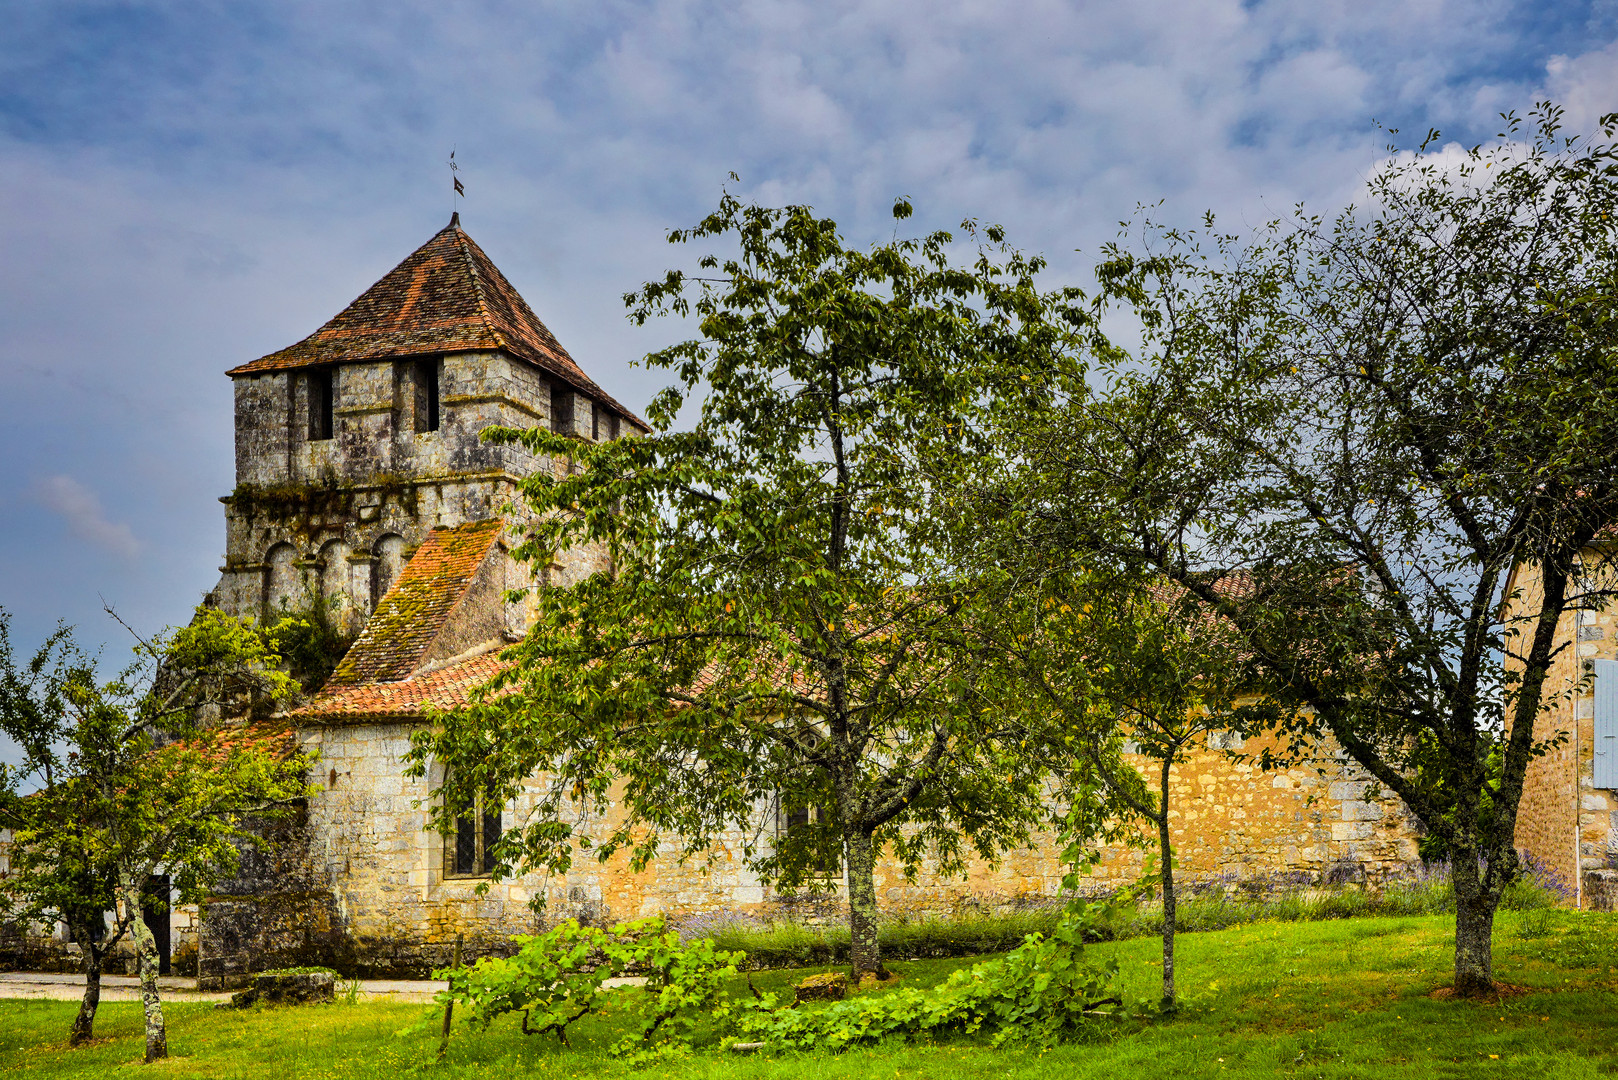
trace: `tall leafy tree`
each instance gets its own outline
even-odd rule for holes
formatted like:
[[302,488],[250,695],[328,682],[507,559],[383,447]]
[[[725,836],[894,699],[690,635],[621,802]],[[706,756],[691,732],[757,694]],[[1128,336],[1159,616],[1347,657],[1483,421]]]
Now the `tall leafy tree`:
[[148,896],[148,881],[159,872],[168,875],[182,902],[194,902],[238,864],[239,843],[253,838],[241,825],[244,815],[272,815],[305,793],[305,763],[275,734],[237,727],[198,729],[197,716],[224,710],[239,712],[291,696],[297,685],[278,670],[278,658],[254,627],[202,608],[191,625],[137,645],[135,662],[112,681],[97,682],[93,665],[64,629],[51,636],[27,662],[17,663],[9,637],[9,617],[0,609],[0,729],[23,747],[23,762],[0,768],[0,826],[10,830],[9,872],[0,878],[0,909],[10,920],[66,922],[79,944],[87,978],[85,994],[69,1037],[75,1046],[93,1037],[104,959],[127,935],[135,945],[146,1017],[146,1060],[167,1056],[166,1029],[157,984],[159,957],[143,906],[166,913],[170,896]]
[[[676,271],[626,297],[636,323],[664,314],[694,317],[702,335],[646,357],[678,378],[650,407],[657,434],[593,445],[541,430],[493,432],[574,467],[528,478],[523,492],[542,524],[517,554],[543,568],[560,549],[599,544],[613,569],[545,595],[538,623],[512,652],[516,665],[480,703],[419,736],[413,755],[419,772],[434,758],[449,764],[441,828],[482,790],[508,799],[535,773],[547,779],[529,824],[501,835],[502,872],[568,868],[576,846],[571,821],[619,799],[623,814],[596,854],[629,849],[640,868],[667,842],[694,858],[726,839],[756,872],[784,888],[821,885],[815,871],[843,864],[856,975],[880,970],[873,870],[885,850],[912,872],[929,853],[942,873],[959,870],[971,850],[988,859],[1023,841],[1047,813],[1039,775],[1003,716],[984,707],[984,659],[962,627],[985,600],[975,568],[953,564],[937,511],[973,450],[965,434],[982,366],[1046,347],[1043,303],[1031,284],[1040,263],[1005,248],[998,229],[965,229],[980,244],[970,265],[951,262],[952,236],[941,232],[855,250],[809,208],[745,206],[727,194],[717,212],[671,241],[730,240],[733,254],[703,256],[698,276]],[[694,428],[676,432],[671,425],[689,396],[700,399]],[[775,837],[767,824],[776,812],[796,824]]]
[[1103,302],[1126,304],[1146,330],[1138,356],[1103,349],[1094,390],[1059,363],[1039,373],[1043,393],[1020,430],[1006,430],[1006,470],[981,489],[1026,521],[1025,545],[1052,563],[1104,560],[1161,574],[1240,633],[1243,649],[1287,704],[1294,740],[1330,738],[1408,806],[1449,849],[1458,904],[1455,989],[1466,996],[1492,993],[1491,924],[1503,890],[1518,868],[1513,840],[1528,763],[1563,735],[1535,737],[1536,721],[1563,700],[1546,684],[1564,611],[1606,599],[1579,586],[1595,538],[1618,520],[1618,362],[1613,333],[1618,306],[1618,168],[1610,116],[1596,141],[1565,137],[1557,108],[1544,105],[1528,125],[1509,115],[1498,143],[1465,151],[1437,148],[1435,133],[1415,152],[1394,155],[1369,181],[1367,202],[1328,221],[1303,213],[1243,241],[1216,232],[1155,229],[1113,247],[1100,272]]

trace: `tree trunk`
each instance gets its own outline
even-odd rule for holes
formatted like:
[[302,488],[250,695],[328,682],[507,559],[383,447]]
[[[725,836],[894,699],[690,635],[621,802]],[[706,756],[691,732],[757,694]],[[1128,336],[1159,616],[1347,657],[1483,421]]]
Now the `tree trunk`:
[[1161,883],[1163,898],[1163,929],[1162,994],[1161,1007],[1166,1011],[1174,1011],[1176,1004],[1175,967],[1176,901],[1168,811],[1171,754],[1162,764],[1160,799],[1157,822],[1159,835],[1161,866]]
[[94,1024],[100,1000],[102,957],[99,947],[93,942],[86,940],[80,943],[83,951],[86,985],[80,1008],[71,1029],[69,1046],[79,1046],[93,1039]]
[[165,1024],[157,983],[159,964],[155,938],[143,919],[139,886],[126,881],[122,890],[139,963],[139,969],[146,1024],[146,1048],[145,1061],[149,1063],[168,1056]]
[[856,983],[869,973],[885,979],[887,973],[881,962],[877,930],[877,910],[874,883],[874,846],[871,834],[857,830],[847,841],[847,883],[849,899],[851,942],[851,980]]
[[1451,869],[1457,912],[1454,970],[1456,996],[1473,998],[1491,996],[1495,991],[1492,969],[1492,932],[1498,896],[1485,889],[1479,879],[1479,866],[1475,856],[1469,851],[1454,861]]

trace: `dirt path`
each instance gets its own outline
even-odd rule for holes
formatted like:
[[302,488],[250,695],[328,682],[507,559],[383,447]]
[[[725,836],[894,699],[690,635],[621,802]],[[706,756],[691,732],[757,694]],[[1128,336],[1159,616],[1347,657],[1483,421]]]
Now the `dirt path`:
[[[0,999],[32,999],[79,1000],[83,996],[84,980],[83,975],[31,972],[0,972]],[[447,984],[439,981],[381,980],[362,980],[360,994],[366,1000],[388,1000],[417,1003],[430,1001]],[[165,1000],[209,1002],[230,1000],[231,992],[199,992],[196,979],[174,976],[159,977],[160,992]],[[140,1001],[139,982],[135,977],[107,975],[102,978],[102,1002]],[[339,990],[347,986],[339,977]]]

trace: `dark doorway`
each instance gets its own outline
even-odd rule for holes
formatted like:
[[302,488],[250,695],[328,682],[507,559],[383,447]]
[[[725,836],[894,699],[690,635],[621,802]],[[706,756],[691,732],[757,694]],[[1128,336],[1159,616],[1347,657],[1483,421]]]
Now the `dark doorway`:
[[171,974],[171,926],[170,911],[171,881],[167,875],[157,875],[149,878],[142,905],[142,918],[155,938],[159,963],[159,975]]

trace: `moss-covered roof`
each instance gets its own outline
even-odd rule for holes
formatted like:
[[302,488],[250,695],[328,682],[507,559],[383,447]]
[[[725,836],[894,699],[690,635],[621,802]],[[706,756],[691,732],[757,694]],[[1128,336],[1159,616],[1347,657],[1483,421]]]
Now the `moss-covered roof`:
[[398,576],[327,683],[325,690],[357,685],[405,680],[421,663],[497,541],[505,524],[500,518],[434,529]]
[[510,665],[491,652],[418,677],[392,682],[378,682],[347,686],[328,685],[311,703],[290,714],[291,719],[336,722],[371,720],[411,719],[424,717],[429,708],[449,710],[468,704],[473,690]]

